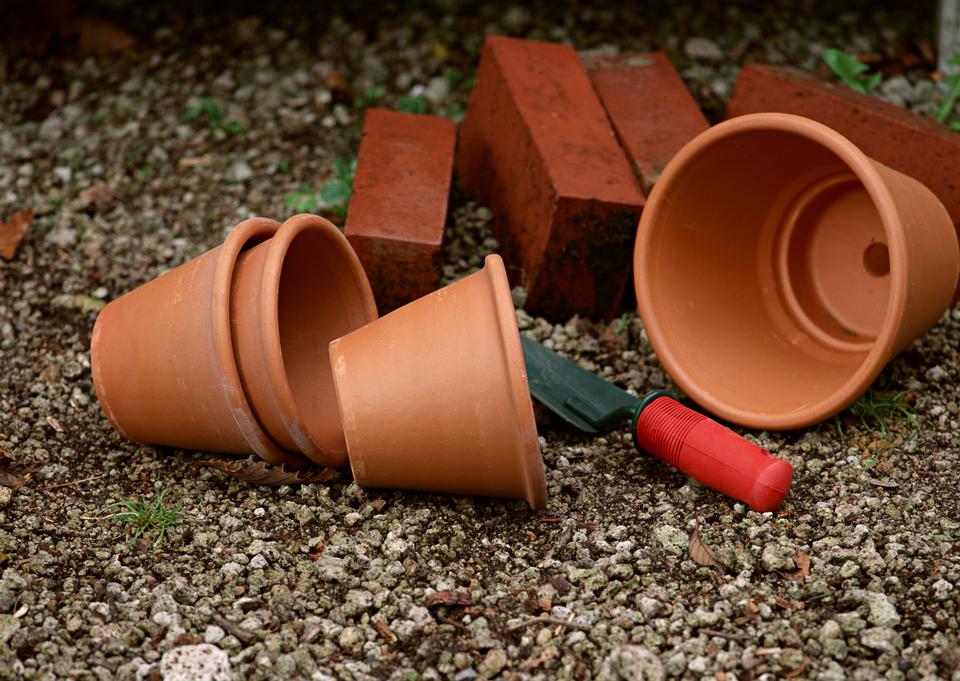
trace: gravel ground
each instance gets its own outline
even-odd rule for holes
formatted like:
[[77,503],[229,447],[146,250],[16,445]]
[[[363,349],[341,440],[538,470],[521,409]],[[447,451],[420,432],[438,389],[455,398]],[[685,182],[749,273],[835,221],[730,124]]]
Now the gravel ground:
[[[370,11],[325,20],[302,9],[265,9],[265,19],[185,15],[183,8],[157,3],[142,16],[126,16],[115,1],[103,10],[139,38],[136,49],[116,57],[77,59],[66,42],[40,58],[25,58],[8,43],[0,54],[0,215],[32,207],[37,217],[16,258],[0,267],[0,448],[37,470],[29,484],[0,497],[0,678],[189,678],[201,668],[212,678],[550,678],[651,679],[663,678],[960,679],[960,432],[958,426],[960,310],[956,309],[891,364],[859,411],[803,432],[747,434],[796,467],[793,491],[777,513],[756,514],[632,450],[626,429],[588,440],[538,411],[550,498],[547,514],[531,514],[523,503],[360,490],[343,471],[326,484],[261,488],[190,466],[202,454],[136,445],[115,434],[98,410],[89,372],[89,339],[96,312],[107,301],[216,245],[235,222],[258,214],[284,219],[301,200],[328,210],[313,194],[332,173],[332,162],[355,154],[363,100],[399,107],[423,104],[440,115],[461,116],[484,32],[503,32],[569,42],[584,50],[666,49],[706,110],[717,118],[741,62],[787,62],[824,73],[816,54],[828,45],[874,54],[889,73],[883,96],[929,114],[938,93],[927,67],[895,68],[905,48],[923,53],[929,18],[920,7],[893,11],[858,2],[796,14],[786,5],[768,4],[760,16],[744,10],[677,6],[646,14],[571,6],[561,13],[497,5]],[[524,331],[623,386],[639,392],[669,385],[634,314],[612,323],[533,319],[520,309],[517,316]],[[489,235],[490,211],[456,197],[449,230],[444,280],[473,271],[496,245]],[[129,527],[108,518],[110,502],[132,497],[153,500],[161,493],[183,516],[162,538],[129,542]],[[700,567],[688,554],[696,529],[726,567]],[[902,410],[879,420],[866,412],[901,394]]]

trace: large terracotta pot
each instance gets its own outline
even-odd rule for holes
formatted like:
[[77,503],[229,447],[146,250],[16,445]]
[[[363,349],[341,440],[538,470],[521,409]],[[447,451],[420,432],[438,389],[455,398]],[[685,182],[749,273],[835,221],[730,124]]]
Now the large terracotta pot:
[[101,408],[114,427],[124,436],[141,442],[182,448],[237,453],[254,453],[271,462],[295,467],[307,463],[302,457],[282,450],[266,435],[252,413],[240,381],[231,336],[230,309],[230,288],[236,262],[242,250],[271,237],[279,226],[275,221],[259,218],[242,222],[230,233],[224,244],[153,280],[105,306],[96,320],[91,341],[91,363],[93,380]]
[[500,257],[488,256],[483,270],[411,303],[331,343],[329,349],[349,459],[356,482],[362,486],[526,499],[533,509],[543,509],[546,503],[546,485],[521,347],[507,278]]
[[377,313],[372,291],[358,258],[341,231],[322,217],[303,214],[286,220],[273,238],[243,253],[238,260],[231,299],[233,342],[243,386],[258,419],[273,440],[286,449],[303,453],[316,463],[331,466],[346,465],[347,456],[327,349],[331,341],[377,318]]
[[872,383],[887,362],[935,323],[951,302],[960,267],[956,234],[946,209],[924,185],[865,156],[854,144],[826,126],[798,116],[771,113],[742,116],[720,124],[696,137],[668,164],[652,192],[641,218],[635,250],[635,281],[640,312],[654,350],[676,383],[702,406],[732,422],[758,429],[793,429],[816,423],[845,409]]

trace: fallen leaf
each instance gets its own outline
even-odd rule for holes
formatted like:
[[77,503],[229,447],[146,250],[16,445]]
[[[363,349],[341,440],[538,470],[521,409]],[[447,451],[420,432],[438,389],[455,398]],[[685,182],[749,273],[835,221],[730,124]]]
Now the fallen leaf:
[[54,416],[48,415],[46,419],[47,424],[57,432],[62,434],[65,430],[58,420]]
[[883,480],[875,478],[868,478],[868,482],[873,485],[880,487],[889,489],[896,488],[899,486],[897,482],[890,480]]
[[392,630],[384,619],[375,618],[370,621],[376,630],[389,644],[395,643],[398,639],[397,635]]
[[793,559],[797,567],[796,570],[783,573],[788,579],[797,580],[804,579],[809,576],[810,568],[810,558],[808,554],[798,549],[795,552]]
[[334,472],[330,469],[309,468],[297,471],[287,470],[285,466],[275,466],[264,461],[213,459],[196,461],[192,464],[196,468],[213,468],[233,477],[250,483],[268,486],[297,485],[329,481],[332,477]]
[[0,222],[0,256],[9,261],[15,256],[18,247],[23,237],[29,228],[34,216],[34,212],[29,209],[12,214],[8,223]]
[[87,16],[80,19],[77,26],[79,34],[78,46],[79,52],[83,55],[102,55],[129,50],[134,46],[135,40],[129,33],[109,22],[93,16]]
[[702,566],[724,568],[726,567],[718,558],[711,548],[700,538],[699,527],[694,530],[689,542],[689,554],[692,560]]
[[18,462],[7,453],[0,449],[0,486],[6,487],[15,490],[25,484],[30,480],[32,475],[40,466],[36,464],[22,464]]
[[774,602],[779,606],[787,610],[796,611],[802,610],[805,606],[802,602],[784,598],[780,596],[774,596]]
[[379,498],[378,499],[374,499],[367,502],[367,505],[371,507],[375,513],[380,513],[384,508],[387,502],[383,499]]
[[466,606],[472,604],[472,600],[470,595],[464,592],[454,591],[438,591],[426,597],[423,602],[423,607],[429,608],[440,605],[453,605]]
[[113,209],[118,203],[118,195],[113,189],[104,184],[99,184],[85,190],[80,193],[80,197],[85,201],[87,209],[92,209],[95,213],[102,214],[106,213]]

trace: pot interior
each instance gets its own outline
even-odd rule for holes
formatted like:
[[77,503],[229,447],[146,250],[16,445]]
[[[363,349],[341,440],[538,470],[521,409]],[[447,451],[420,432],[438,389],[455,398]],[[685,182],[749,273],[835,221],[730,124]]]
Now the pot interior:
[[739,131],[704,146],[669,179],[650,224],[645,260],[638,263],[638,286],[646,286],[660,341],[686,376],[713,399],[744,413],[789,415],[802,412],[843,390],[863,367],[890,314],[890,275],[903,259],[888,248],[887,229],[865,184],[841,158],[816,140],[794,132],[758,129]]
[[278,309],[279,331],[284,370],[302,421],[311,439],[327,451],[343,451],[345,447],[328,352],[329,342],[362,326],[372,320],[367,294],[345,250],[350,247],[335,235],[324,230],[305,229],[295,236],[287,248],[280,275]]

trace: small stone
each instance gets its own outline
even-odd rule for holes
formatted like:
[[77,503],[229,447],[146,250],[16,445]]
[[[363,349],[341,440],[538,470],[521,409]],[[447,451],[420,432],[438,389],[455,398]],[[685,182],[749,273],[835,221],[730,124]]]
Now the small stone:
[[424,96],[433,104],[440,104],[449,96],[450,90],[449,84],[446,78],[442,77],[435,77],[430,80],[424,92]]
[[644,647],[633,645],[624,645],[610,653],[605,659],[597,677],[598,681],[659,681],[665,678],[664,668],[658,657]]
[[268,566],[268,562],[264,556],[260,554],[256,554],[250,561],[249,566],[252,569],[263,569]]
[[764,548],[761,555],[761,563],[764,570],[768,572],[775,572],[795,569],[796,567],[793,557],[796,551],[794,547],[777,544],[767,544]]
[[687,550],[689,543],[689,538],[686,532],[669,525],[663,525],[654,529],[654,535],[660,545],[667,551],[672,553],[681,554]]
[[229,182],[244,182],[254,177],[254,171],[246,161],[242,160],[236,160],[228,167],[223,178]]
[[373,599],[373,594],[366,590],[358,590],[354,589],[347,592],[343,606],[343,611],[346,616],[351,617],[369,610],[372,605]]
[[870,609],[867,618],[868,622],[879,627],[892,627],[900,623],[900,617],[894,605],[890,602],[885,594],[869,591],[864,593],[864,600]]
[[234,576],[239,574],[243,572],[244,567],[238,563],[230,561],[221,566],[220,571],[229,576]]
[[507,655],[504,649],[498,647],[489,650],[483,660],[478,666],[477,670],[483,678],[494,678],[507,664],[508,660]]
[[925,375],[928,380],[935,382],[940,382],[948,377],[948,373],[939,365],[935,365],[926,371]]
[[867,629],[861,633],[860,640],[861,644],[867,648],[881,652],[895,653],[901,649],[903,645],[903,640],[901,635],[892,629],[886,627],[879,626]]
[[12,489],[8,487],[0,486],[0,509],[8,505],[12,499],[13,491]]
[[712,62],[721,61],[725,58],[725,55],[715,42],[706,38],[695,37],[687,40],[684,45],[684,51],[689,58]]
[[824,654],[836,660],[843,660],[847,655],[847,646],[845,641],[841,638],[825,640],[822,645]]
[[227,653],[213,645],[206,643],[201,644],[181,646],[169,651],[163,655],[160,665],[161,676],[166,681],[230,681],[232,677],[229,659]]
[[854,634],[860,631],[867,625],[858,612],[839,613],[834,617],[843,632],[849,634]]
[[220,627],[216,625],[210,625],[205,629],[204,636],[204,640],[206,643],[215,644],[222,640],[225,636],[225,631]]
[[19,630],[20,626],[19,620],[10,614],[0,614],[0,643],[6,643]]
[[842,631],[839,624],[834,620],[831,619],[826,621],[821,627],[819,637],[820,641],[823,642],[834,639],[838,639],[842,638]]

